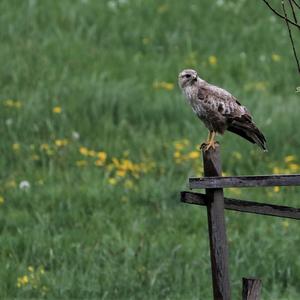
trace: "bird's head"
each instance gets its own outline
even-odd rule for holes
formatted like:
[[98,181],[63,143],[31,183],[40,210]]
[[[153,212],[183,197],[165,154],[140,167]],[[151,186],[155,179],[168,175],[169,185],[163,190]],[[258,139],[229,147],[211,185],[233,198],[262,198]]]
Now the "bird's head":
[[194,84],[198,80],[198,76],[196,71],[192,69],[186,69],[179,73],[178,77],[178,81],[179,87],[183,89],[184,88],[188,86],[190,86]]

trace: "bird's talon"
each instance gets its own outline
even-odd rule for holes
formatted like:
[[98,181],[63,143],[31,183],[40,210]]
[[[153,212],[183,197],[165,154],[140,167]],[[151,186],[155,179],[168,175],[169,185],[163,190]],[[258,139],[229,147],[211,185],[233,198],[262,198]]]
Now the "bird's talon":
[[211,147],[214,151],[215,150],[218,143],[214,141],[212,141],[208,143],[204,143],[201,145],[201,149],[205,150],[203,151],[205,152],[209,150]]

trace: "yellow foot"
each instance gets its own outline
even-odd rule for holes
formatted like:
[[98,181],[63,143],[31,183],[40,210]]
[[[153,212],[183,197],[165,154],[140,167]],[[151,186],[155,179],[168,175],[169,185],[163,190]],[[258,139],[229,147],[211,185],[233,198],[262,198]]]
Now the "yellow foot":
[[219,142],[211,141],[207,143],[205,142],[201,144],[200,149],[204,150],[205,152],[209,150],[211,148],[214,150],[216,147],[218,143]]

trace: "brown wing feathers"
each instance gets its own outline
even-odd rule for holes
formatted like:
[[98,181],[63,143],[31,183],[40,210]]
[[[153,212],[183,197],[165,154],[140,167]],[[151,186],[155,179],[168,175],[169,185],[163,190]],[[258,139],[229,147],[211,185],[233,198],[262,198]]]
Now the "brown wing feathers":
[[228,126],[227,130],[232,132],[244,138],[249,141],[258,145],[265,151],[267,151],[266,144],[266,140],[264,136],[252,121],[250,116],[246,115],[242,115],[241,117],[229,118],[228,121]]

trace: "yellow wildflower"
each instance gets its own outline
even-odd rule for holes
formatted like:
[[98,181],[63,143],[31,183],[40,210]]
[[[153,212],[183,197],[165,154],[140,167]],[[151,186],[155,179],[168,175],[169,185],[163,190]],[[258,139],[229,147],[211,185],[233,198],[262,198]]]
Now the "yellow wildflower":
[[[228,191],[235,195],[240,196],[241,194],[242,193],[240,188],[228,188]],[[224,174],[223,175],[224,177]]]
[[208,60],[209,64],[213,66],[217,65],[217,57],[213,55],[209,56]]
[[164,5],[160,5],[157,10],[158,13],[161,14],[166,12],[169,8],[170,7],[166,4],[162,4]]
[[269,84],[267,81],[258,81],[256,82],[251,82],[244,85],[244,89],[247,91],[252,91],[250,90],[265,92]]
[[281,60],[281,56],[277,54],[273,53],[271,56],[272,60],[275,62],[279,62]]
[[116,176],[124,177],[126,175],[126,171],[124,170],[118,170],[116,174],[118,175]]
[[107,156],[107,155],[104,151],[100,151],[100,153],[99,151],[97,155],[99,160],[104,161],[106,160]]
[[189,140],[185,139],[181,140],[173,142],[174,146],[176,150],[181,150],[183,149],[190,144]]
[[121,197],[121,202],[126,203],[128,203],[129,199],[128,197],[124,196]]
[[114,165],[115,164],[108,164],[106,167],[107,171],[110,172],[115,168]]
[[177,159],[181,157],[181,153],[179,151],[176,151],[176,153],[175,151],[173,155],[175,159],[176,157]]
[[83,167],[87,165],[87,161],[85,160],[80,160],[76,161],[76,166],[81,167]]
[[30,272],[34,272],[34,268],[32,266],[28,266],[28,271]]
[[40,149],[43,150],[48,150],[49,149],[49,145],[45,143],[44,143],[40,145]]
[[15,180],[10,180],[6,182],[5,185],[6,188],[14,188],[18,185],[17,184]]
[[15,143],[12,145],[12,149],[17,152],[20,150],[20,144],[19,143]]
[[98,166],[103,166],[104,164],[105,163],[101,160],[99,159],[95,161],[95,165]]
[[196,159],[200,157],[200,155],[199,151],[192,151],[188,153],[188,158],[192,159]]
[[14,103],[14,107],[19,108],[23,105],[22,104],[20,101],[15,101]]
[[284,158],[285,163],[289,163],[296,160],[296,157],[293,155],[289,155]]
[[294,163],[290,163],[288,166],[289,170],[291,170],[293,172],[297,172],[300,168],[300,166],[298,164]]
[[116,185],[117,181],[115,178],[109,178],[108,181],[109,184],[112,185]]
[[13,107],[14,105],[14,100],[10,99],[4,101],[4,105],[8,107]]
[[43,185],[44,183],[43,179],[40,179],[35,182],[39,185]]
[[130,153],[130,151],[129,150],[125,150],[123,153],[124,158],[125,157],[128,157]]
[[57,106],[53,108],[52,111],[53,113],[60,114],[62,112],[62,108],[59,106]]
[[273,173],[276,174],[281,174],[282,172],[282,170],[278,167],[274,167],[273,169]]
[[31,160],[36,161],[40,159],[40,158],[37,154],[33,154],[31,157]]
[[169,83],[165,82],[162,86],[165,90],[170,91],[174,89],[174,84],[173,83]]
[[138,171],[140,170],[140,166],[137,164],[131,163],[133,162],[127,159],[124,159],[122,162],[122,163],[121,167],[126,170],[133,171]]
[[282,226],[287,229],[289,227],[289,223],[286,219],[285,221],[282,221]]
[[269,82],[263,81],[258,81],[260,82],[256,82],[254,86],[255,90],[260,91],[265,91],[267,89],[268,83]]
[[132,180],[129,179],[124,182],[124,187],[128,189],[132,189],[134,186],[134,184]]
[[176,160],[175,158],[175,163],[180,164],[182,161],[182,159],[177,158]]
[[242,159],[242,156],[240,152],[234,151],[232,154],[232,155],[235,159],[240,160]]
[[4,197],[2,196],[0,196],[0,205],[2,205],[5,201]]
[[88,152],[88,156],[95,157],[97,155],[96,151],[92,150],[89,150]]
[[18,287],[21,287],[19,286],[25,285],[29,283],[29,280],[27,275],[23,275],[25,276],[20,277],[17,279]]
[[150,43],[150,39],[148,37],[144,37],[142,40],[142,41],[144,45],[148,45]]
[[68,144],[68,140],[66,139],[58,139],[56,140],[55,141],[55,145],[59,147],[62,147],[67,145]]
[[89,150],[85,147],[80,147],[79,150],[80,154],[85,155],[83,156],[88,156]]
[[279,186],[275,186],[273,189],[274,192],[276,193],[280,192],[280,187]]
[[48,156],[49,155],[50,156],[54,154],[54,151],[50,149],[49,148],[46,152]]
[[184,144],[179,142],[176,142],[174,143],[175,147],[176,150],[180,150],[184,149],[185,145]]
[[174,84],[172,83],[167,82],[163,81],[161,82],[154,82],[153,84],[153,88],[156,89],[164,89],[168,91],[170,91],[174,89]]
[[20,101],[16,100],[17,101],[10,99],[4,101],[4,106],[11,107],[19,108],[23,105],[22,104]]
[[118,159],[114,157],[113,156],[112,161],[113,165],[118,168],[120,168],[120,163]]

